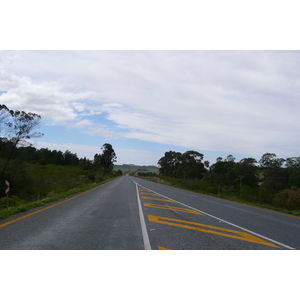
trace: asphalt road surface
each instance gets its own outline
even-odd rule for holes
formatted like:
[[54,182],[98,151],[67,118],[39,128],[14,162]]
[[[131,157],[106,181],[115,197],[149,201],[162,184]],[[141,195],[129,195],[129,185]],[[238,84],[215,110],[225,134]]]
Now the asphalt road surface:
[[126,175],[81,194],[70,197],[0,221],[0,249],[20,249],[99,250],[202,250],[220,250],[225,249],[252,250],[256,249],[261,250],[300,249],[300,218],[294,216],[254,207],[178,189]]

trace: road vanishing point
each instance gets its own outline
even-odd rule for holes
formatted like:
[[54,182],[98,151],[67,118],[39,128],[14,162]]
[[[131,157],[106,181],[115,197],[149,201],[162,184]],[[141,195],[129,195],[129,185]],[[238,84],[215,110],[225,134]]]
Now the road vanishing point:
[[141,179],[132,177],[127,174],[107,183],[84,192],[11,217],[0,222],[0,249],[5,250],[143,250],[275,250],[287,250],[300,249],[300,218],[295,216],[260,208],[183,190]]

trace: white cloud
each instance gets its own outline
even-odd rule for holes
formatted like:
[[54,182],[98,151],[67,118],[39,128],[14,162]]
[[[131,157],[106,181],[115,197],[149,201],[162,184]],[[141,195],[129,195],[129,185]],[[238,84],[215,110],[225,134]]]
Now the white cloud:
[[85,119],[83,120],[82,120],[70,126],[70,127],[77,128],[85,128],[94,124],[89,120]]
[[88,92],[76,93],[63,91],[63,88],[59,82],[42,82],[38,84],[32,82],[31,78],[22,76],[22,77],[8,72],[3,69],[0,72],[0,90],[8,92],[0,95],[0,101],[7,104],[9,108],[15,110],[19,109],[37,113],[43,116],[43,118],[50,120],[52,124],[64,123],[65,124],[70,121],[75,121],[78,115],[77,111],[84,111],[84,105],[76,103],[80,99],[85,99],[92,98],[95,94],[92,92]]
[[113,131],[103,128],[98,127],[98,128],[91,129],[88,131],[86,131],[86,133],[92,136],[99,137],[104,137],[112,139],[116,139],[118,138],[114,131]]
[[90,112],[82,113],[79,114],[82,116],[90,116],[103,114],[100,112],[96,112],[92,110],[88,111]]
[[[8,62],[2,57],[2,63],[10,72],[2,70],[0,74],[0,90],[9,92],[0,95],[0,102],[5,103],[12,108],[38,112],[54,123],[69,122],[79,129],[86,128],[87,135],[111,138],[130,138],[200,150],[244,153],[248,155],[261,155],[266,152],[273,152],[296,156],[300,145],[298,138],[299,127],[298,117],[300,106],[300,53],[296,51],[90,51],[77,51],[33,52],[15,52],[19,63]],[[110,125],[101,125],[89,120],[97,114],[110,121]]]

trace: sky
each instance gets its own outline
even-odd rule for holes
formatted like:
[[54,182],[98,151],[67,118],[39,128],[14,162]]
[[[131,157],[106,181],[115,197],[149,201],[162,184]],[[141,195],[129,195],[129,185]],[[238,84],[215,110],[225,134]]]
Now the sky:
[[44,133],[43,138],[34,141],[36,147],[71,151],[81,157],[92,159],[95,153],[101,153],[101,146],[105,143],[111,143],[118,157],[117,164],[132,164],[155,165],[166,151],[180,151],[195,150],[204,154],[204,159],[213,163],[219,155],[224,158],[231,153],[238,160],[248,157],[259,159],[263,154],[270,152],[284,158],[300,155],[299,125],[300,95],[300,51],[190,50],[87,50],[11,51],[0,51],[0,103],[5,104],[11,109],[37,113],[43,117],[39,131]]
[[124,1],[101,2],[101,6],[89,0],[83,5],[73,2],[53,0],[47,9],[36,1],[29,0],[26,4],[20,1],[12,1],[5,3],[0,21],[1,34],[0,51],[0,103],[5,104],[11,109],[38,113],[43,118],[39,129],[45,136],[33,141],[35,147],[64,151],[69,150],[79,156],[93,159],[94,155],[102,152],[101,147],[104,143],[110,143],[116,152],[118,164],[156,165],[166,151],[199,151],[212,165],[219,156],[225,158],[230,154],[238,160],[249,157],[260,159],[267,151],[283,158],[300,155],[299,128],[298,118],[300,105],[300,55],[297,40],[298,16],[293,1],[287,0],[284,6],[274,1],[254,1],[243,3],[231,0],[202,2],[187,0],[183,6],[180,1],[154,0],[150,2]]

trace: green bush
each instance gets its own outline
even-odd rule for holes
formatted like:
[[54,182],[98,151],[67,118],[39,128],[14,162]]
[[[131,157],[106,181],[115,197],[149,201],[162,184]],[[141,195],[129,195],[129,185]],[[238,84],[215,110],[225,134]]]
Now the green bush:
[[[27,203],[23,200],[20,200],[18,197],[13,195],[14,196],[9,197],[8,202],[8,206],[11,207],[15,207],[26,204]],[[0,198],[0,209],[6,209],[7,205],[7,197],[4,197]]]
[[300,188],[294,187],[290,188],[292,189],[286,189],[281,191],[276,194],[273,200],[273,205],[278,207],[285,208],[291,210],[300,210]]

